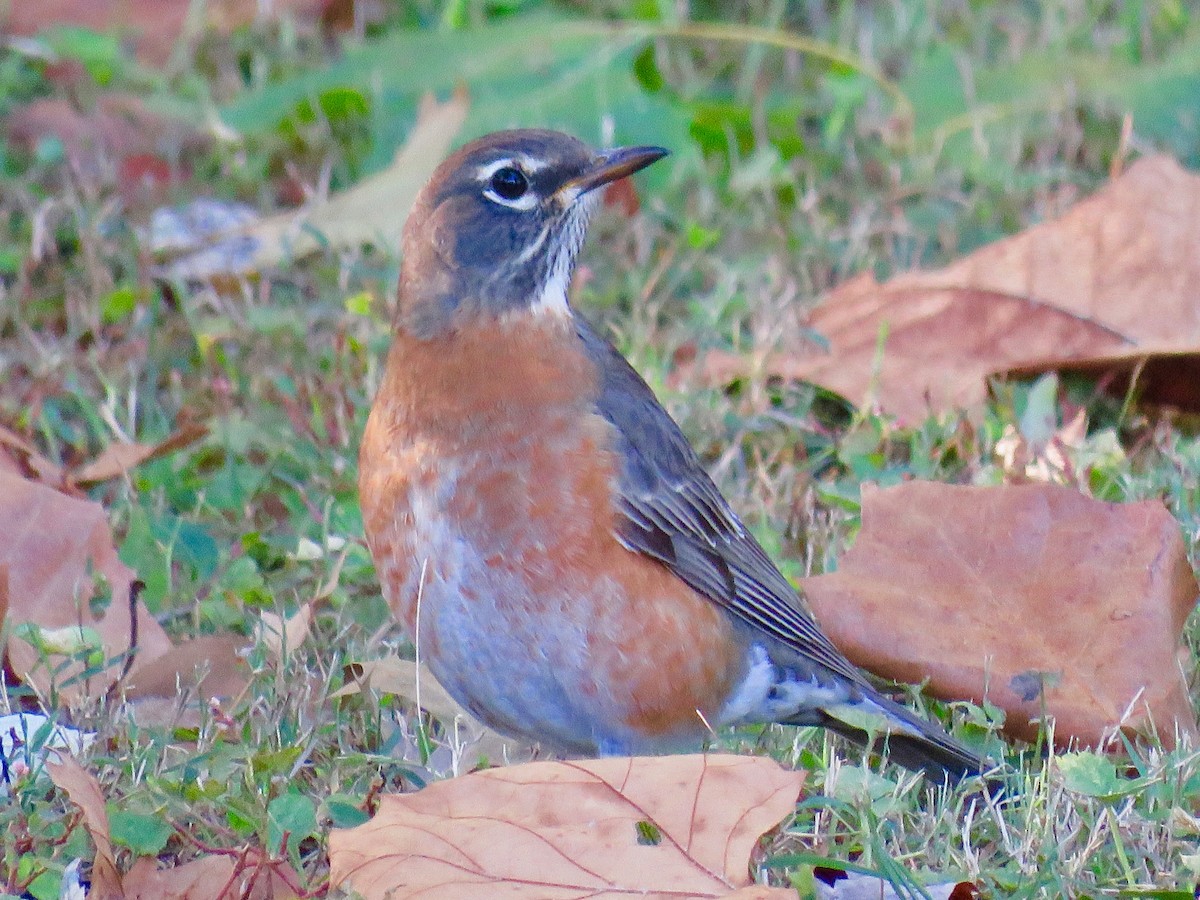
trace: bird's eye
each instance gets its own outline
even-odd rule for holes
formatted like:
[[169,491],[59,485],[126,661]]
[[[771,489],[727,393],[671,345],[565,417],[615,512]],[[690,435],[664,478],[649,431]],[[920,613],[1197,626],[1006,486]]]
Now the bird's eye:
[[490,188],[500,197],[506,200],[515,201],[525,194],[529,186],[526,176],[518,169],[506,166],[499,169],[491,176]]

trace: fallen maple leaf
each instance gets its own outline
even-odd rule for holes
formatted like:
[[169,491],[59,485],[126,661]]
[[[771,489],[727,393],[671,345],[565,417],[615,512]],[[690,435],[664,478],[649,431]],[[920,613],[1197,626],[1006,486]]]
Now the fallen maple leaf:
[[485,771],[433,784],[414,794],[385,796],[370,823],[330,834],[331,885],[351,889],[367,898],[434,896],[448,900],[503,897],[547,900],[586,897],[596,900],[633,896],[648,898],[723,898],[750,884],[749,860],[757,839],[791,813],[805,777],[766,758],[715,755],[615,758],[572,762],[540,762]]
[[83,822],[97,850],[91,868],[91,885],[88,894],[89,900],[121,900],[124,896],[112,846],[105,801],[97,780],[70,756],[61,756],[58,761],[47,761],[46,767],[55,785],[66,793],[83,814]]
[[390,249],[398,248],[404,222],[417,193],[446,154],[466,118],[469,98],[460,89],[444,104],[426,96],[412,131],[389,167],[325,201],[271,216],[252,225],[219,235],[210,245],[165,264],[161,269],[166,278],[204,279],[222,275],[257,272],[326,247],[356,247],[368,242]]
[[[857,277],[834,290],[813,310],[806,324],[826,342],[819,346],[799,340],[754,364],[730,353],[711,353],[696,364],[706,380],[724,383],[739,377],[775,376],[818,383],[861,405],[876,405],[905,421],[918,420],[933,410],[979,404],[986,396],[988,375],[1019,372],[1026,375],[1060,368],[1129,374],[1151,362],[1153,398],[1192,409],[1200,408],[1200,380],[1184,376],[1200,370],[1200,257],[1194,251],[1200,227],[1200,177],[1187,172],[1168,156],[1139,159],[1128,171],[1056,219],[987,246],[939,270],[902,273],[879,285],[870,274]],[[1123,391],[1129,380],[1112,382],[1111,388]]]
[[1184,674],[1193,668],[1180,634],[1199,592],[1177,523],[1158,500],[1116,505],[1097,501],[1068,488],[1050,485],[970,487],[915,481],[885,489],[863,484],[861,531],[836,572],[805,579],[804,590],[823,629],[855,663],[884,676],[914,684],[927,680],[931,693],[949,699],[988,700],[1007,711],[1006,732],[1033,740],[1043,711],[1054,717],[1057,743],[1103,744],[1118,729],[1155,729],[1165,745],[1173,746],[1176,734],[1197,735]]

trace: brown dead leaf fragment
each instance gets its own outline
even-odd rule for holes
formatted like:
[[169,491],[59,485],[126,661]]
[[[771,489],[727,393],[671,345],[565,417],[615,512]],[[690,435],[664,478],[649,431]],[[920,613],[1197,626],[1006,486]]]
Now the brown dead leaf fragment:
[[206,436],[209,431],[206,426],[193,422],[180,428],[168,437],[156,444],[130,443],[114,443],[105,448],[97,458],[69,473],[73,483],[87,486],[116,478],[144,463],[164,456],[188,446]]
[[221,900],[230,895],[222,889],[231,882],[234,872],[234,863],[229,857],[209,856],[176,867],[160,869],[156,859],[148,857],[139,857],[124,878],[125,900]]
[[822,628],[855,663],[888,678],[917,684],[927,679],[931,693],[949,699],[989,700],[1007,712],[1006,731],[1020,738],[1034,739],[1043,707],[1054,718],[1057,743],[1103,744],[1118,726],[1130,731],[1154,728],[1168,747],[1177,733],[1197,734],[1183,673],[1193,668],[1180,634],[1199,592],[1177,523],[1159,501],[1109,505],[1066,487],[1047,485],[968,487],[926,482],[912,482],[885,489],[863,485],[862,530],[834,573],[805,579],[804,590]]
[[1200,255],[1195,251],[1200,233],[1200,176],[1186,171],[1170,156],[1158,155],[1139,159],[1122,175],[1053,220],[984,247],[938,271],[903,275],[888,284],[894,286],[947,287],[968,286],[1029,298],[1105,325],[1147,348],[1200,350],[1200,305],[1196,299],[1200,284]]
[[96,779],[71,757],[63,756],[57,761],[47,761],[46,768],[56,786],[67,793],[73,803],[82,811],[84,824],[96,848],[96,852],[91,871],[91,886],[87,896],[92,900],[120,900],[124,897],[112,847],[104,796]]
[[177,160],[206,150],[211,142],[210,136],[198,128],[196,122],[151,111],[140,96],[110,92],[101,96],[85,111],[63,98],[39,98],[12,110],[5,119],[3,129],[13,145],[31,153],[44,138],[56,137],[77,169],[94,178],[107,171],[128,175],[141,168],[143,177],[152,159],[165,168],[166,182],[182,180],[187,175]]
[[1,626],[7,617],[9,601],[9,568],[7,562],[0,565],[0,624]]
[[[138,703],[155,698],[175,698],[179,687],[195,687],[198,698],[206,703],[209,698],[234,696],[241,692],[249,677],[249,669],[242,655],[247,643],[246,638],[233,634],[201,635],[172,648],[170,652],[145,661],[128,675],[124,683],[124,694],[129,701]],[[145,723],[145,719],[138,715],[138,721]]]
[[419,699],[421,707],[443,721],[451,722],[458,718],[473,720],[470,714],[450,696],[424,664],[419,666],[413,661],[393,657],[348,664],[344,669],[345,685],[330,695],[334,698],[348,696],[368,690],[397,694],[415,702]]
[[64,482],[64,474],[62,468],[40,454],[29,441],[0,424],[0,471],[10,472],[55,487],[61,487]]
[[206,856],[175,867],[160,868],[160,860],[148,857],[139,858],[124,877],[124,900],[273,900],[295,900],[299,879],[290,866],[274,860],[265,866],[255,850],[237,854],[237,865],[233,856]]
[[[0,604],[0,622],[9,628],[5,652],[11,672],[48,697],[52,682],[63,702],[106,693],[120,677],[126,697],[139,703],[139,721],[146,722],[155,717],[181,722],[180,712],[193,714],[198,703],[239,693],[248,679],[248,669],[240,655],[245,640],[231,635],[202,636],[175,647],[140,599],[132,603],[137,628],[131,627],[131,592],[134,574],[117,556],[105,510],[100,505],[25,479],[0,466],[0,572],[6,572],[8,608]],[[197,432],[185,428],[170,439],[138,452],[143,459],[178,448],[180,442],[193,440]],[[79,659],[66,666],[66,660],[94,649],[99,651],[87,665],[106,664],[104,669],[84,680],[79,677],[85,666]],[[92,606],[96,576],[102,576],[110,594],[106,608],[94,613]],[[192,707],[182,711],[175,702],[180,687],[199,687],[192,695]],[[37,636],[13,631],[24,624],[35,628]],[[166,700],[154,714],[149,713],[152,700]],[[131,648],[135,651],[130,665],[125,664]],[[0,428],[0,446],[4,445],[4,432]]]
[[[987,374],[1036,357],[1120,351],[1132,343],[1106,327],[1045,304],[1015,296],[967,288],[905,288],[879,284],[868,275],[846,283],[813,312],[808,325],[830,342],[830,353],[777,354],[767,358],[756,373],[750,373],[740,357],[726,353],[709,353],[702,364],[706,379],[725,384],[747,373],[814,382],[862,406],[878,406],[905,421],[918,421],[932,410],[975,405],[985,398]],[[885,339],[881,360],[877,352],[882,332]]]
[[330,833],[331,885],[348,887],[367,898],[439,897],[445,900],[482,900],[499,896],[537,900],[656,898],[680,900],[725,897],[750,884],[749,857],[759,837],[791,813],[803,782],[803,774],[783,769],[768,758],[693,755],[649,758],[613,758],[573,762],[541,762],[488,770],[431,785],[415,794],[384,796],[377,816],[360,827]]
[[[8,565],[10,585],[10,624],[32,623],[42,629],[95,629],[107,660],[128,653],[131,640],[129,592],[134,573],[117,558],[105,510],[98,504],[65,495],[41,485],[0,470],[0,564]],[[40,664],[38,650],[21,638],[11,634],[7,643],[8,664],[18,676],[48,693],[51,679],[46,667]],[[171,643],[163,629],[140,602],[137,606],[137,653],[133,668],[171,650]],[[53,678],[65,700],[104,692],[120,673],[121,665],[114,665],[87,681],[67,681],[83,669],[76,663]],[[112,593],[109,606],[99,618],[92,613],[88,602],[93,593],[93,573],[105,576]]]
[[260,623],[257,630],[257,639],[264,644],[272,660],[277,664],[281,664],[287,656],[299,649],[309,635],[315,611],[311,601],[301,605],[297,612],[286,619],[276,613],[265,611],[260,614]]
[[391,657],[375,660],[348,663],[343,669],[345,684],[329,696],[334,699],[368,691],[395,694],[408,700],[437,719],[477,758],[512,761],[527,758],[531,748],[518,741],[508,738],[486,727],[455,701],[424,664],[419,666],[412,660]]
[[[769,376],[810,381],[831,389],[859,405],[873,404],[909,423],[946,407],[973,406],[985,399],[989,374],[1019,371],[1032,374],[1070,365],[1089,366],[1100,374],[1110,371],[1104,361],[1114,357],[1114,370],[1130,371],[1139,359],[1159,358],[1158,368],[1200,367],[1200,255],[1194,250],[1200,230],[1200,177],[1186,171],[1168,156],[1139,159],[1128,171],[1056,219],[982,248],[940,270],[903,273],[880,285],[868,274],[848,282],[827,295],[805,323],[827,341],[828,349],[798,338],[757,366],[730,354],[712,354],[698,364],[705,379],[725,383],[734,378]],[[1200,385],[1156,370],[1156,381],[1176,387],[1162,397],[1189,409],[1200,409]],[[881,367],[877,350],[881,335],[885,337]]]

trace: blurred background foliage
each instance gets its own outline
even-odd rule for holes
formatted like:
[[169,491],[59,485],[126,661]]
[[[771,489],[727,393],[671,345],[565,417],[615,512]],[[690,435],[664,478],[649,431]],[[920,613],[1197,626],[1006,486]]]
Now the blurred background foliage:
[[[314,717],[288,685],[340,683],[343,662],[398,646],[362,540],[355,483],[358,441],[388,342],[398,248],[368,245],[318,254],[254,276],[198,284],[160,279],[152,240],[156,212],[204,197],[267,214],[349,187],[388,164],[412,127],[421,96],[467,87],[471,105],[459,142],[500,127],[563,128],[597,144],[658,143],[674,151],[598,214],[575,288],[578,306],[610,332],[674,413],[735,506],[791,576],[830,568],[857,528],[859,484],[919,477],[981,484],[1003,480],[994,449],[1005,431],[1088,405],[1087,482],[1108,501],[1162,497],[1179,519],[1194,559],[1200,536],[1200,468],[1193,423],[1150,417],[1064,378],[1061,391],[1006,385],[980,418],[949,411],[909,429],[799,384],[676,385],[668,376],[709,346],[752,355],[769,352],[826,290],[856,274],[932,266],[1060,212],[1139,155],[1163,150],[1200,169],[1200,10],[1183,0],[672,0],[328,0],[216,25],[186,29],[152,62],[129,37],[147,3],[123,6],[133,21],[112,31],[43,20],[31,33],[7,32],[0,54],[0,422],[28,436],[56,463],[79,463],[119,440],[159,441],[185,422],[207,422],[207,438],[88,491],[110,509],[122,556],[148,584],[143,599],[173,634],[253,629],[259,612],[323,598],[314,636],[284,679],[267,672],[233,730],[177,761],[169,739],[97,717],[112,758],[105,782],[146,815],[161,813],[227,847],[258,832],[269,845],[267,801],[286,789],[321,799],[335,783],[354,807],[384,778],[417,783],[431,774],[380,760],[409,746],[411,706],[344,704]],[[1134,882],[1127,855],[1103,850],[1074,865],[1028,865],[1003,854],[988,860],[985,880],[1002,896],[1074,896],[1095,886]],[[65,809],[25,798],[0,810],[0,834],[36,835],[34,896],[57,896]],[[886,838],[889,854],[919,853],[930,867],[959,866],[959,821],[914,810]],[[875,813],[846,804],[821,830],[839,856],[882,844]],[[1029,835],[1028,860],[1054,860],[1062,835],[1056,806]],[[818,770],[831,751],[786,735],[794,760]],[[1153,841],[1126,845],[1139,872],[1156,870]],[[1180,805],[1173,797],[1145,799],[1147,822]],[[301,846],[316,873],[322,866],[315,825]],[[971,846],[1004,843],[980,823]],[[219,775],[200,784],[201,761]],[[764,736],[734,737],[759,750]]]

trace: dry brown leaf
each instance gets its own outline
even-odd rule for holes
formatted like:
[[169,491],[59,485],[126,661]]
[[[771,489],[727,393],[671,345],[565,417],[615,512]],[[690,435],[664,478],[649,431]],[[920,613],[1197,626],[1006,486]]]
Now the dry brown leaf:
[[314,614],[313,602],[305,602],[287,621],[277,614],[267,611],[261,612],[257,638],[262,641],[273,661],[280,664],[284,659],[285,653],[291,653],[300,647],[309,635]]
[[[942,269],[904,273],[881,285],[866,274],[832,291],[812,313],[807,324],[828,342],[828,349],[798,342],[754,365],[732,354],[711,354],[697,364],[705,379],[725,383],[737,377],[769,375],[818,383],[863,406],[875,405],[907,422],[919,419],[932,410],[977,404],[985,399],[989,374],[1011,372],[1034,373],[1065,367],[1128,373],[1148,358],[1156,360],[1149,398],[1200,409],[1200,379],[1187,377],[1200,369],[1200,255],[1194,251],[1200,229],[1200,176],[1188,173],[1166,155],[1140,159],[1122,175],[1056,219],[984,247]],[[887,335],[880,367],[877,349],[881,335]],[[1110,386],[1123,389],[1120,378]]]
[[[9,566],[10,596],[9,620],[15,625],[28,622],[42,629],[91,628],[98,634],[107,660],[128,653],[132,636],[129,596],[133,573],[116,555],[106,514],[100,504],[71,497],[7,472],[0,472],[0,523],[4,523],[0,562]],[[172,649],[168,636],[140,602],[136,604],[137,644],[133,670]],[[35,648],[21,638],[10,636],[7,643],[8,661],[15,674],[47,693],[51,679]],[[89,680],[64,683],[83,669],[76,663],[54,677],[61,695],[68,701],[89,694],[103,693],[121,672],[119,662]],[[93,592],[93,572],[105,576],[111,589],[111,602],[102,617],[93,616],[88,604]]]
[[[135,668],[124,681],[123,692],[127,699],[138,703],[154,698],[175,698],[179,688],[196,686],[196,697],[206,703],[209,698],[237,696],[245,686],[249,677],[249,671],[243,655],[247,643],[245,638],[232,634],[217,634],[197,637],[174,647],[170,651]],[[202,676],[197,684],[197,674]],[[139,714],[139,721],[146,722]]]
[[935,272],[905,274],[889,282],[889,287],[971,287],[1030,298],[1103,324],[1147,348],[1200,350],[1200,303],[1195,302],[1200,285],[1200,255],[1195,251],[1200,228],[1200,176],[1186,171],[1170,156],[1156,155],[1137,160],[1125,173],[1055,219],[986,246]]
[[172,277],[203,279],[223,275],[261,271],[326,247],[356,247],[369,242],[389,249],[398,247],[403,226],[417,193],[444,157],[465,120],[469,103],[465,91],[459,90],[444,104],[428,96],[423,100],[415,126],[389,167],[325,201],[269,217],[248,227],[224,234],[210,246],[174,260],[164,267],[164,273]]
[[278,873],[284,867],[296,880],[291,868],[275,862],[260,872],[255,852],[250,852],[241,857],[242,866],[240,872],[229,856],[206,856],[172,868],[159,868],[159,860],[148,857],[139,858],[124,877],[125,900],[230,900],[237,897],[246,900],[286,900],[297,897],[296,893]]
[[71,800],[83,812],[83,822],[95,845],[96,852],[91,871],[91,886],[87,896],[92,900],[120,900],[123,896],[120,877],[115,863],[104,797],[96,779],[71,757],[60,754],[59,761],[47,761],[46,768],[56,786],[67,793]]
[[129,443],[114,443],[105,448],[98,457],[70,473],[71,480],[77,484],[87,486],[122,476],[130,470],[152,459],[156,459],[188,446],[206,436],[209,430],[203,424],[194,423],[185,425],[157,444]]
[[[985,375],[1037,357],[1117,351],[1131,346],[1129,341],[1110,329],[1048,305],[1014,296],[971,289],[899,287],[892,282],[882,286],[866,275],[843,285],[813,312],[808,325],[828,340],[831,351],[770,355],[753,372],[739,356],[718,352],[707,353],[701,364],[705,379],[723,384],[744,376],[768,376],[814,382],[864,407],[879,407],[905,421],[917,421],[932,410],[975,405],[986,396]],[[882,330],[887,333],[880,365],[877,351]]]
[[529,748],[486,727],[454,700],[425,665],[418,666],[414,661],[392,657],[383,659],[348,664],[344,669],[345,685],[330,695],[334,698],[349,696],[369,690],[398,695],[418,706],[450,728],[464,749],[469,750],[473,757],[508,761],[527,756]]
[[139,857],[124,878],[125,900],[224,900],[223,887],[231,882],[235,867],[229,857],[209,856],[172,868],[160,869],[157,858]]
[[[645,898],[721,898],[749,884],[749,858],[758,838],[791,814],[805,777],[766,758],[693,755],[533,763],[489,770],[433,784],[414,794],[385,796],[374,819],[358,827],[330,833],[331,884],[350,888],[367,898],[433,896],[449,900],[503,897],[553,900],[586,896],[595,900],[634,896]],[[639,843],[640,823],[654,823],[659,841]]]
[[1192,667],[1180,633],[1199,592],[1177,523],[1158,501],[1111,505],[1056,485],[970,487],[913,481],[886,490],[863,484],[861,532],[834,573],[806,579],[803,588],[823,629],[855,663],[884,676],[915,684],[928,679],[931,692],[945,698],[987,699],[1007,711],[1006,731],[1021,738],[1034,738],[1043,705],[1056,722],[1055,738],[1062,745],[1073,739],[1087,745],[1102,744],[1118,725],[1130,730],[1154,727],[1169,747],[1176,732],[1195,736],[1196,728],[1183,674]]
[[452,721],[457,718],[474,719],[471,715],[448,694],[425,664],[418,667],[414,661],[393,657],[348,664],[345,668],[345,685],[331,694],[332,698],[353,695],[369,689],[399,695],[416,703],[419,698],[421,707],[442,721]]
[[[28,623],[65,644],[85,642],[93,631],[103,649],[104,659],[116,661],[88,680],[72,680],[84,667],[78,661],[56,673],[53,679],[61,698],[67,702],[106,692],[123,672],[122,656],[128,652],[133,636],[130,625],[130,591],[134,573],[117,558],[105,510],[97,503],[65,495],[48,487],[0,470],[0,537],[0,568],[8,569],[8,621],[12,627]],[[212,696],[235,696],[244,686],[249,673],[239,654],[245,640],[232,635],[204,636],[176,647],[140,600],[134,604],[137,620],[136,654],[122,686],[128,698],[144,703],[149,698],[176,698],[178,684],[195,685],[197,669],[206,673],[194,699],[204,703]],[[52,676],[36,646],[12,633],[7,641],[7,658],[12,671],[47,696]],[[109,606],[99,618],[92,613],[89,602],[93,592],[93,573],[104,576],[112,592]],[[58,665],[59,657],[51,656],[51,667]]]

